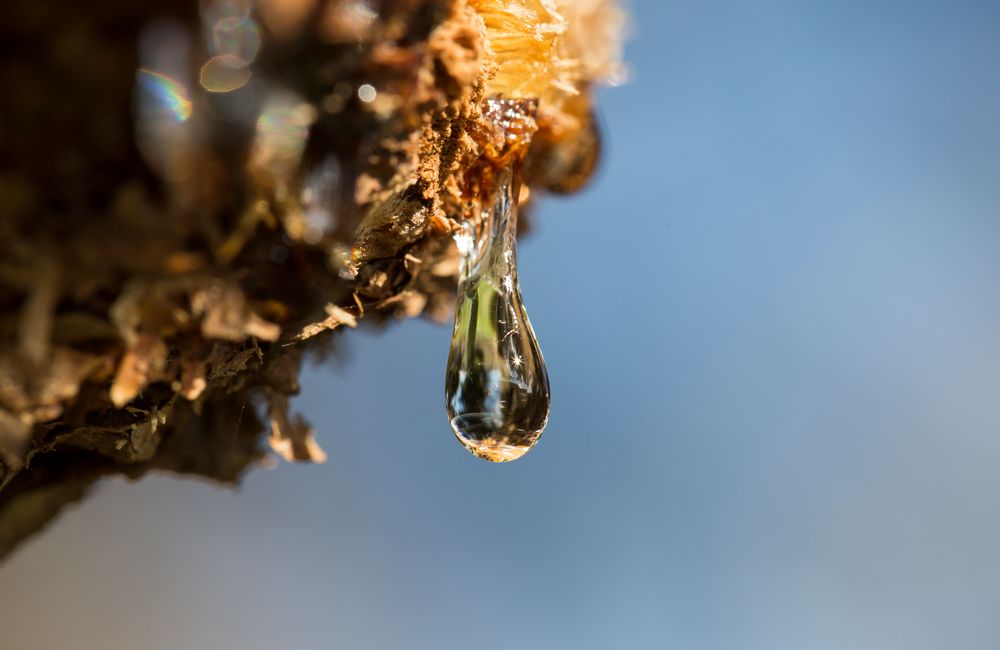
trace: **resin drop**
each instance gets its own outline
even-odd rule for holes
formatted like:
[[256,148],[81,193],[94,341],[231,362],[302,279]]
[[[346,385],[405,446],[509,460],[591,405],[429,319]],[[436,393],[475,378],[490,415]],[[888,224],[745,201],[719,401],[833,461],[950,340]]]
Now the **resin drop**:
[[545,427],[549,413],[550,395],[546,368],[521,298],[516,269],[516,231],[518,180],[510,168],[498,172],[490,209],[484,216],[485,236],[477,238],[472,224],[467,222],[455,237],[462,257],[454,328],[446,374],[446,400],[451,426],[456,436],[468,450],[479,457],[496,463],[518,459],[534,446]]

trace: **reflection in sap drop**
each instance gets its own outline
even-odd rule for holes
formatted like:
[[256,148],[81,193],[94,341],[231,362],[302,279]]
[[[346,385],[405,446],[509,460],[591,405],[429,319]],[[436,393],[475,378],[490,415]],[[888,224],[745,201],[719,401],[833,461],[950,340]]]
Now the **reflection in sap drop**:
[[454,328],[446,372],[446,400],[451,426],[457,438],[474,455],[495,463],[518,459],[534,446],[546,425],[551,401],[546,368],[521,298],[516,269],[516,231],[518,182],[512,169],[498,171],[490,212],[485,217],[486,236],[479,242],[471,223],[466,222],[455,238],[462,256]]

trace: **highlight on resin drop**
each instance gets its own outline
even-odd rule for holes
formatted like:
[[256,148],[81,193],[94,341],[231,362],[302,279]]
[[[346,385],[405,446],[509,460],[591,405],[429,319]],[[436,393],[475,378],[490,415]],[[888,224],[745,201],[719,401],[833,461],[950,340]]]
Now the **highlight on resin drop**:
[[516,232],[518,181],[513,169],[507,168],[498,172],[490,210],[484,221],[485,237],[477,238],[471,223],[466,223],[455,238],[461,254],[461,264],[455,321],[446,374],[446,400],[451,426],[457,438],[474,455],[493,462],[511,461],[522,456],[535,445],[542,433],[549,415],[550,393],[546,367],[521,298],[516,269]]

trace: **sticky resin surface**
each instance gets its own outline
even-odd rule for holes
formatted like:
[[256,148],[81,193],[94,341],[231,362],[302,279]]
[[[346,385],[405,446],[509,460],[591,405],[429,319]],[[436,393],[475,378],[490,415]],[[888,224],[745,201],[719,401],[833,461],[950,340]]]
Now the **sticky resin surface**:
[[522,301],[516,267],[516,232],[518,181],[513,170],[507,167],[497,173],[488,213],[484,217],[485,236],[477,237],[472,223],[466,223],[456,237],[461,255],[461,267],[455,321],[446,374],[446,400],[451,426],[457,438],[474,455],[492,462],[510,461],[521,457],[536,444],[547,422],[550,404],[550,392],[546,367]]

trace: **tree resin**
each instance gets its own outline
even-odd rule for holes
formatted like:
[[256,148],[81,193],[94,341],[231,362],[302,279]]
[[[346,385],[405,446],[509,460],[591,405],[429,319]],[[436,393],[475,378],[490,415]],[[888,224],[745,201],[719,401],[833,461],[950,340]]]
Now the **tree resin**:
[[550,393],[546,368],[521,298],[516,269],[516,227],[519,180],[511,167],[497,171],[489,212],[484,214],[485,237],[476,237],[473,225],[467,221],[455,238],[462,256],[454,327],[446,374],[446,400],[451,426],[457,438],[474,455],[495,463],[518,459],[534,446],[546,425],[550,404]]

